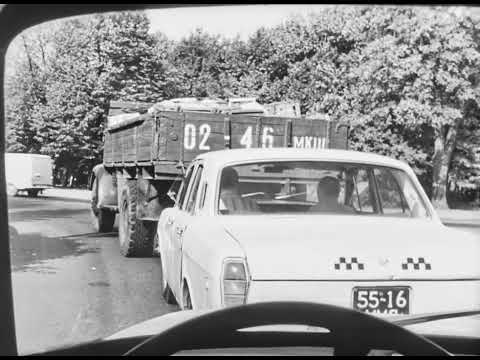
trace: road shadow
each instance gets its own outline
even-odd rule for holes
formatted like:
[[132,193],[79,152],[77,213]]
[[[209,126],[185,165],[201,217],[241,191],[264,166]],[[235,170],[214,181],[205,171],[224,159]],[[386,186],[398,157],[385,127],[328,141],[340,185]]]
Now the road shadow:
[[89,199],[80,199],[63,197],[51,196],[40,196],[37,198],[41,200],[43,199],[50,200],[67,202],[76,203],[91,203],[91,200]]
[[24,210],[18,210],[9,213],[9,221],[29,221],[48,220],[62,218],[70,219],[74,218],[80,214],[84,214],[89,212],[89,209],[68,209],[63,208],[57,209],[30,209],[32,208]]
[[40,201],[48,200],[75,203],[89,203],[92,201],[89,199],[85,199],[71,198],[58,196],[54,196],[38,195],[37,197],[33,197],[18,195],[16,196],[10,196],[8,197],[9,201],[19,200]]
[[[34,233],[20,234],[13,226],[9,226],[11,263],[12,265],[12,271],[31,271],[39,273],[55,273],[56,269],[46,262],[50,260],[74,256],[81,256],[87,254],[98,253],[100,248],[86,244],[79,239],[85,238],[89,234],[84,234],[56,237],[46,237],[39,233]],[[105,237],[115,237],[115,233],[107,234],[95,234],[96,236]]]

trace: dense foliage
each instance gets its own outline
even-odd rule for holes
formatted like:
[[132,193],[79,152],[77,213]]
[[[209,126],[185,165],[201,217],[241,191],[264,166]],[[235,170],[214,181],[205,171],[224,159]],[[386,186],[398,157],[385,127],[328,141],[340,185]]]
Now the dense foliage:
[[350,123],[350,148],[384,154],[409,162],[438,207],[445,207],[447,188],[480,184],[480,171],[478,165],[480,125],[480,95],[478,86],[480,77],[479,19],[468,12],[445,8],[397,7],[351,7],[330,7],[304,18],[295,17],[274,28],[260,28],[246,41],[210,35],[199,29],[179,41],[171,41],[162,34],[151,34],[147,16],[142,13],[121,13],[64,21],[55,26],[28,31],[15,41],[19,51],[7,84],[8,151],[47,153],[55,158],[57,167],[73,175],[101,161],[103,125],[110,100],[116,99],[153,102],[167,98],[189,96],[256,96],[260,102],[299,100],[303,113],[325,112],[337,120]]

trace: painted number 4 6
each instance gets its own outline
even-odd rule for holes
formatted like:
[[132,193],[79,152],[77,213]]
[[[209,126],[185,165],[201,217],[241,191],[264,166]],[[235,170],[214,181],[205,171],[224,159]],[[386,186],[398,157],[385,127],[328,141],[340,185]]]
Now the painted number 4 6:
[[[266,148],[271,148],[273,147],[274,137],[273,138],[274,129],[270,127],[264,127],[262,132],[261,141],[261,147]],[[252,147],[253,139],[252,132],[253,134],[252,127],[253,126],[249,126],[245,132],[240,140],[240,144],[246,148],[248,148]]]
[[[198,149],[204,151],[209,151],[211,146],[206,144],[211,133],[211,128],[209,124],[203,124],[198,127],[198,141],[197,138],[197,127],[193,124],[186,124],[184,132],[184,148],[191,151],[197,147],[197,140],[198,142]],[[261,147],[266,148],[273,148],[274,140],[273,134],[275,130],[271,127],[264,127],[262,131],[261,140]],[[253,133],[252,126],[249,126],[240,139],[240,144],[246,148],[251,148],[253,143]]]

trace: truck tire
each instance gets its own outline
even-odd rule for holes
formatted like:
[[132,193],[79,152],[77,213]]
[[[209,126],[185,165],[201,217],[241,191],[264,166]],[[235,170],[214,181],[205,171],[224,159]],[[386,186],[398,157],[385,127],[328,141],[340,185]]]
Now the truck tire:
[[92,191],[91,203],[92,217],[94,227],[97,232],[101,233],[105,233],[112,232],[114,226],[116,213],[108,209],[99,208],[98,205],[98,194],[97,196],[98,186],[96,177],[93,182]]
[[101,209],[97,209],[97,213],[93,213],[95,230],[100,233],[108,233],[113,231],[113,229],[115,221],[115,212],[112,211],[108,209],[104,209],[100,208]]
[[7,186],[7,195],[12,196],[17,196],[18,194],[18,190],[15,185],[14,185],[10,183]]
[[151,257],[153,254],[153,248],[154,226],[138,219],[136,215],[137,205],[137,184],[136,180],[127,180],[126,185],[121,197],[121,201],[119,209],[119,232],[120,252],[126,257]]
[[31,197],[37,197],[39,192],[39,190],[27,190],[28,196]]

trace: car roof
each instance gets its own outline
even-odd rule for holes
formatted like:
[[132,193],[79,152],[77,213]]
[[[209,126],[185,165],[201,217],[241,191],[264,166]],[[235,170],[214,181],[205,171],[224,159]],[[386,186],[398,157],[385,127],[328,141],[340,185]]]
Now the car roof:
[[275,160],[296,160],[300,159],[322,161],[348,162],[369,164],[383,166],[393,167],[406,170],[410,169],[407,163],[388,157],[372,153],[347,150],[325,149],[311,149],[289,148],[271,148],[267,149],[259,148],[253,149],[237,149],[214,151],[201,154],[195,159],[207,161],[219,165],[235,162],[248,161]]

